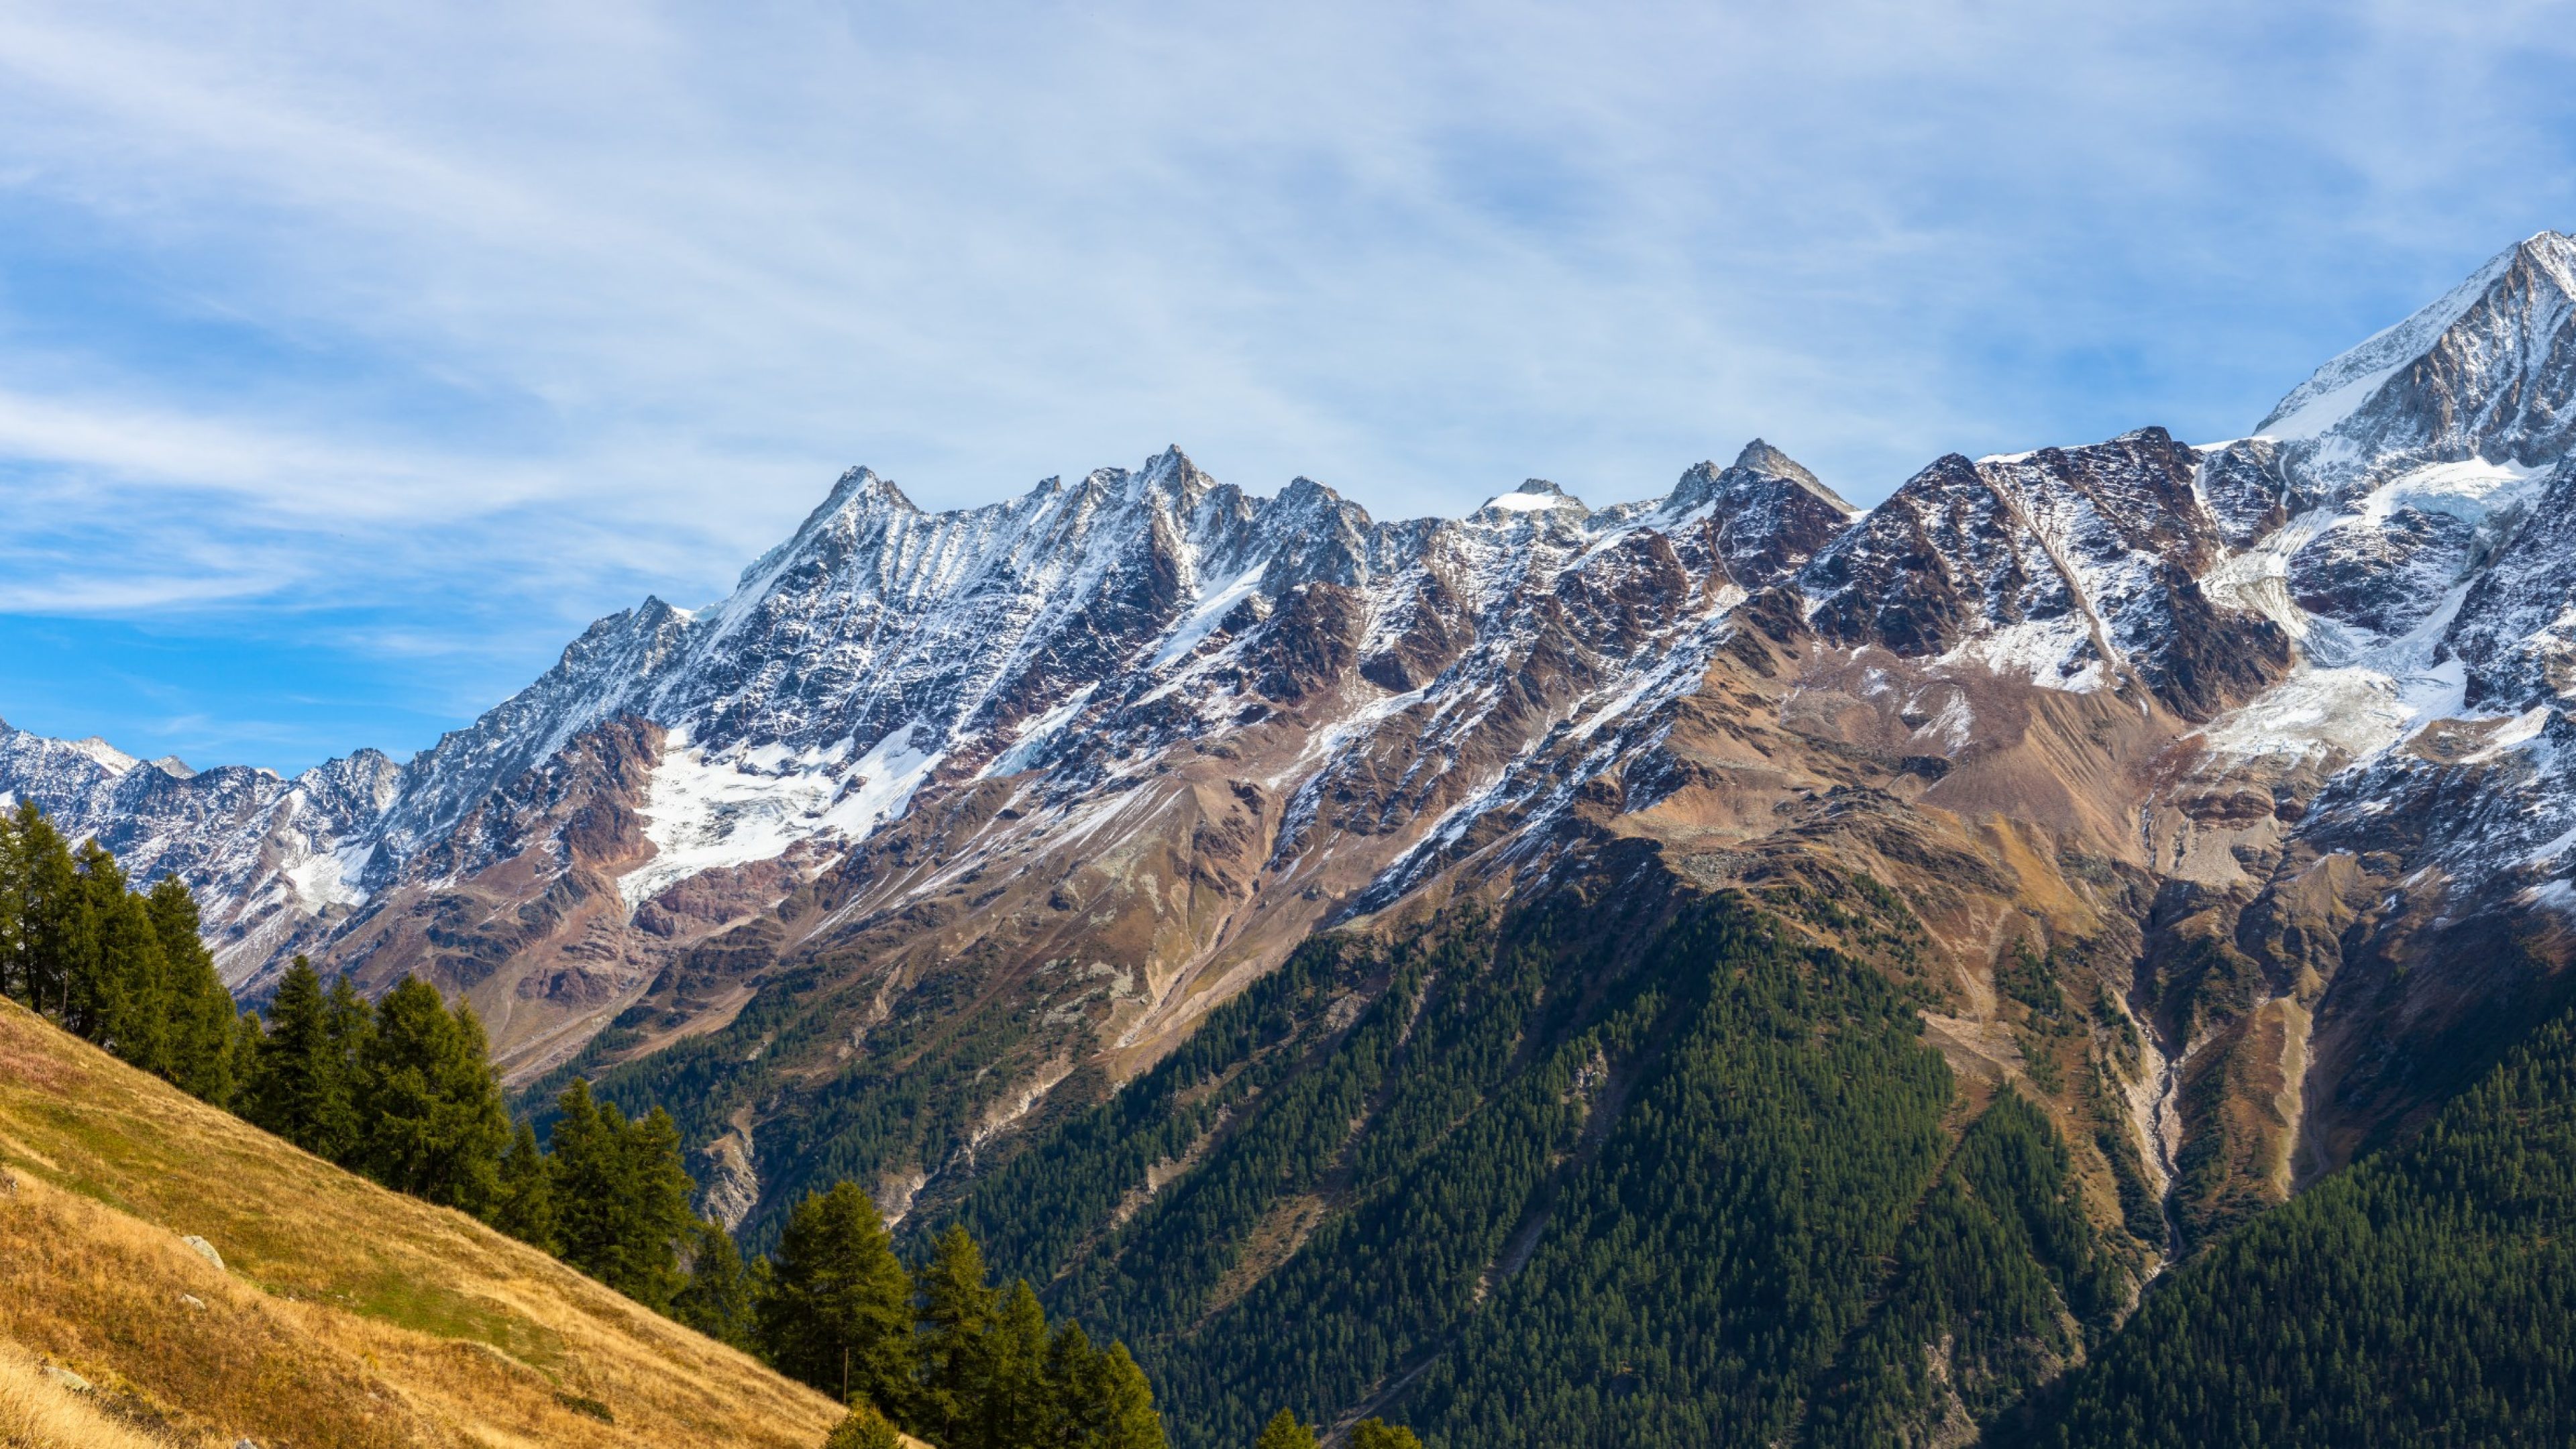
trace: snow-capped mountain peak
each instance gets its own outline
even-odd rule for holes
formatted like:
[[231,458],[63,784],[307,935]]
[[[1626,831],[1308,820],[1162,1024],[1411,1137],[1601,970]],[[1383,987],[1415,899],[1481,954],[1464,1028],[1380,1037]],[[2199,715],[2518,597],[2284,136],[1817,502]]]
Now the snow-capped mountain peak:
[[1589,512],[1579,500],[1567,495],[1559,485],[1547,480],[1533,478],[1526,480],[1512,491],[1488,500],[1478,512],[1512,514],[1545,512],[1561,509],[1572,509],[1584,513]]
[[2576,271],[2576,237],[2545,230],[2501,252],[2443,297],[2325,364],[2273,407],[2255,434],[2281,444],[2290,471],[2324,494],[2339,495],[2407,466],[2477,457],[2534,464],[2562,457],[2576,431]]
[[1789,480],[1848,514],[1860,511],[1823,483],[1814,473],[1758,436],[1743,447],[1732,465],[1732,469]]

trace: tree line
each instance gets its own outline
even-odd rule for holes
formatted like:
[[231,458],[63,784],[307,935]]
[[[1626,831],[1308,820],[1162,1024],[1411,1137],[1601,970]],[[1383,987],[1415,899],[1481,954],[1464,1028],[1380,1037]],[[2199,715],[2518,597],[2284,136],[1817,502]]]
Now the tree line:
[[47,1015],[71,1031],[207,1100],[222,1104],[234,1095],[235,1008],[198,933],[198,909],[183,883],[166,877],[147,892],[134,892],[112,854],[92,840],[74,850],[33,802],[0,816],[0,992]]
[[330,983],[300,954],[281,978],[264,1015],[238,1011],[201,939],[198,905],[175,875],[135,892],[110,851],[91,840],[75,850],[31,801],[0,818],[0,990],[114,1054],[306,1150],[396,1190],[473,1215],[640,1302],[854,1406],[832,1449],[888,1449],[898,1427],[943,1449],[1163,1449],[1165,1437],[1148,1382],[1123,1344],[1096,1347],[1077,1324],[1050,1322],[1026,1281],[995,1289],[973,1237],[953,1227],[918,1268],[903,1264],[872,1198],[851,1182],[809,1196],[793,1210],[776,1254],[746,1264],[723,1224],[695,1216],[678,1127],[662,1108],[631,1120],[577,1078],[558,1095],[548,1139],[509,1115],[484,1028],[470,1006],[411,976],[371,1006],[343,976]]
[[694,1216],[678,1127],[661,1108],[631,1120],[578,1078],[557,1095],[551,1132],[541,1145],[530,1122],[509,1123],[480,1024],[462,1003],[449,1012],[433,988],[407,978],[370,1013],[343,978],[326,991],[301,957],[283,980],[256,1048],[245,1115],[258,1124],[390,1186],[473,1214],[639,1302],[855,1406],[841,1439],[902,1429],[945,1449],[1161,1449],[1165,1442],[1149,1385],[1123,1345],[1096,1348],[1076,1324],[1050,1324],[1025,1281],[1003,1294],[988,1284],[976,1243],[954,1229],[917,1271],[901,1263],[873,1199],[852,1182],[810,1196],[793,1210],[776,1253],[746,1264],[723,1224]]

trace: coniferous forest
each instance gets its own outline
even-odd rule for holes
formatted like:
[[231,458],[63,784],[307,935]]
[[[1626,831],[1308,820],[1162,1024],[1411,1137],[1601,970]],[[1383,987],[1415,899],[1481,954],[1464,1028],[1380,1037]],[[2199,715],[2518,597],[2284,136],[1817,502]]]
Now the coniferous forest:
[[[898,1236],[854,1181],[793,1204],[768,1253],[747,1261],[723,1226],[694,1216],[680,1128],[659,1106],[632,1115],[576,1078],[514,1123],[474,1012],[411,979],[372,1003],[298,959],[260,1014],[235,1012],[175,879],[139,891],[95,842],[73,847],[30,805],[0,829],[0,988],[70,1030],[302,1147],[398,1190],[465,1212],[853,1406],[833,1445],[892,1445],[905,1432],[946,1449],[1116,1446],[1890,1444],[1940,1437],[2032,1446],[2336,1445],[2363,1442],[2538,1444],[2576,1440],[2576,1022],[2546,1024],[2413,1138],[2356,1164],[2144,1285],[2145,1243],[2085,1212],[2068,1146],[2044,1109],[2010,1089],[1971,1094],[1921,1039],[1916,998],[1885,975],[1800,942],[1755,899],[1570,895],[1504,915],[1463,906],[1396,937],[1326,936],[1308,944],[1128,1089],[1063,1122]],[[1196,1169],[1157,1192],[1153,1170],[1178,1160]]]
[[[2118,1309],[2118,1264],[2073,1205],[2065,1150],[2040,1114],[2007,1094],[1977,1112],[1958,1151],[1946,1126],[1961,1106],[1947,1067],[1924,1045],[1908,998],[1876,974],[1784,941],[1745,905],[1633,902],[1625,919],[1584,901],[1503,921],[1465,914],[1385,950],[1352,940],[1319,941],[1229,1007],[1153,1074],[975,1188],[962,1215],[1014,1272],[1051,1280],[1061,1307],[1142,1344],[1182,1443],[1251,1443],[1285,1410],[1385,1401],[1429,1444],[1879,1442],[1879,1429],[1919,1407],[1921,1333],[1951,1333],[1987,1404],[2010,1404]],[[1198,1150],[1202,1166],[1105,1244],[1081,1241],[1063,1225],[1096,1220],[1149,1163]],[[1238,1290],[1242,1256],[1317,1199],[1336,1205],[1280,1268]]]

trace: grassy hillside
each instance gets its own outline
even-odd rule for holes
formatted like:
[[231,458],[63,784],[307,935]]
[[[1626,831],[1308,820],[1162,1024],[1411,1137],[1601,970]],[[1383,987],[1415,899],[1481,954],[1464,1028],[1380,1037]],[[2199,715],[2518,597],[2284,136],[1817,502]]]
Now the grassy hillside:
[[[181,1444],[288,1443],[299,1449],[351,1446],[818,1446],[839,1415],[831,1402],[460,1215],[375,1187],[124,1065],[12,1004],[0,1003],[0,1362],[0,1439],[18,1443],[9,1414],[105,1415]],[[32,1371],[35,1358],[71,1369],[96,1387],[67,1408],[57,1385]],[[225,1260],[219,1268],[181,1240],[203,1236]],[[31,1442],[115,1444],[66,1432]]]

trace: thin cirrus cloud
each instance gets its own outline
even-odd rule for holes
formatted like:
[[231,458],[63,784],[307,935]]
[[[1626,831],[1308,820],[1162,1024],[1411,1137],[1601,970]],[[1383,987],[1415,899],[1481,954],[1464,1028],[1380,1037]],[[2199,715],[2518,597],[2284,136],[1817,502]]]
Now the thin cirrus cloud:
[[2095,438],[2151,421],[2198,438],[2240,433],[2315,363],[2422,302],[2519,235],[2576,220],[2570,7],[2015,4],[1297,6],[551,5],[38,4],[0,12],[0,714],[29,727],[289,768],[363,744],[413,749],[524,683],[585,620],[654,591],[698,603],[795,522],[845,464],[868,462],[930,506],[964,505],[1179,442],[1215,474],[1261,492],[1308,473],[1387,514],[1461,510],[1531,474],[1599,500],[1656,493],[1687,465],[1763,434],[1866,501],[1936,455]]

